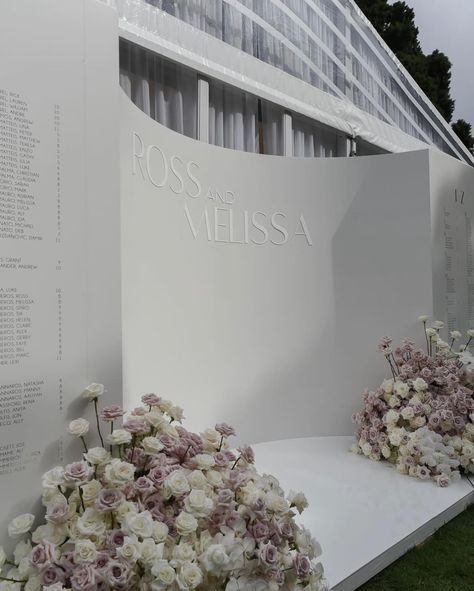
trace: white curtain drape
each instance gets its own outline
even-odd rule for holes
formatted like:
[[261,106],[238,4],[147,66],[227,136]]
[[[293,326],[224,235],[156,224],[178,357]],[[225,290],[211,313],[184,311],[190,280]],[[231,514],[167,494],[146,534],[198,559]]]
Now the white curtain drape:
[[337,157],[337,132],[323,127],[303,118],[293,117],[293,155],[297,157]]
[[131,43],[121,40],[120,45],[120,83],[124,91],[141,110],[160,123],[173,130],[195,139],[197,130],[197,77],[196,73],[171,62],[163,60],[160,56]]

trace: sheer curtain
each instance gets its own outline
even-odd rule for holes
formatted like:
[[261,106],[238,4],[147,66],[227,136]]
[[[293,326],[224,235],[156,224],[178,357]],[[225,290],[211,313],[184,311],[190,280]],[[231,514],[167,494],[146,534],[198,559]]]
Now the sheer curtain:
[[197,138],[197,74],[178,64],[165,60],[156,54],[124,40],[120,40],[120,83],[124,91],[141,110],[160,123],[173,130],[193,138]]
[[337,157],[337,132],[321,125],[316,124],[312,121],[301,117],[293,116],[293,155],[297,157]]
[[216,81],[211,81],[209,91],[209,142],[223,147],[255,153],[279,155],[283,155],[283,109],[243,91]]

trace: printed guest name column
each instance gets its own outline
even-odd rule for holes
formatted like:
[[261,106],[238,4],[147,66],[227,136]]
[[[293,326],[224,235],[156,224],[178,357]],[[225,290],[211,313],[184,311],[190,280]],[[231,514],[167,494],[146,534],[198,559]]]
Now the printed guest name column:
[[60,375],[63,350],[62,338],[63,294],[61,279],[64,258],[61,245],[62,200],[61,191],[61,110],[58,104],[39,105],[30,97],[24,95],[11,88],[0,88],[0,372],[0,475],[23,471],[27,465],[41,456],[40,442],[27,441],[25,435],[33,424],[46,397],[56,396],[58,419],[62,408],[62,378],[38,371],[54,363]]

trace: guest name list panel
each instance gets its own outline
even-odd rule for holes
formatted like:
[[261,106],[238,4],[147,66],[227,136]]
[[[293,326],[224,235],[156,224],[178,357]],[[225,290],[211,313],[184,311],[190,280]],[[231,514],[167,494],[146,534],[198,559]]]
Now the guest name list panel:
[[[39,3],[32,0],[4,0],[0,25],[0,442],[0,532],[15,514],[32,511],[39,496],[42,472],[80,455],[82,449],[64,433],[69,420],[88,413],[87,405],[79,400],[82,391],[91,381],[105,382],[115,401],[120,402],[121,360],[120,312],[118,164],[114,103],[117,94],[116,77],[116,23],[112,10],[96,2],[49,0]],[[109,109],[104,109],[101,100],[109,103]]]

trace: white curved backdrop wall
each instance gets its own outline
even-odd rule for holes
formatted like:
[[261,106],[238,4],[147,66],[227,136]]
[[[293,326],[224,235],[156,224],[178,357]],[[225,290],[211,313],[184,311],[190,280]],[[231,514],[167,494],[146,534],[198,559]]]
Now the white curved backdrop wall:
[[[215,147],[181,136],[152,121],[122,96],[121,113],[122,140],[123,314],[125,403],[136,404],[141,394],[153,390],[184,406],[191,427],[199,429],[224,419],[236,425],[241,439],[252,442],[298,436],[352,433],[350,418],[366,386],[375,386],[386,371],[376,349],[380,331],[389,331],[395,339],[413,333],[417,315],[432,312],[433,296],[430,201],[430,155],[428,151],[362,158],[309,160],[254,155]],[[471,169],[443,156],[444,165],[469,171],[466,181],[474,186]],[[451,187],[440,192],[439,200],[451,199]],[[437,313],[444,313],[444,302],[437,303]]]

